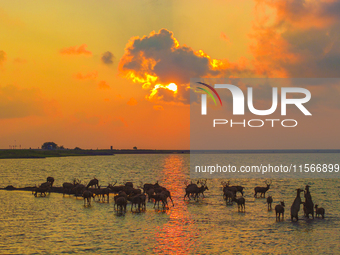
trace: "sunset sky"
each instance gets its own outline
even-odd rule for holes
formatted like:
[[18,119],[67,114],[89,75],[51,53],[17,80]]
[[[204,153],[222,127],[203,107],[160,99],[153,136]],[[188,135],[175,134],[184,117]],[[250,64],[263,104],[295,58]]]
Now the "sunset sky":
[[[6,149],[15,144],[25,148],[39,148],[44,142],[52,141],[67,148],[100,149],[131,149],[135,146],[142,149],[190,149],[190,121],[189,88],[190,78],[251,77],[291,78],[300,77],[339,77],[340,55],[340,3],[332,0],[316,1],[261,1],[156,1],[152,0],[116,1],[112,0],[92,1],[15,1],[0,1],[0,148]],[[323,95],[323,102],[330,97],[325,113],[333,116],[332,127],[323,139],[328,143],[321,144],[320,148],[340,148],[337,131],[340,126],[337,120],[339,116],[338,87],[334,87],[332,93],[315,88],[316,97]],[[316,144],[310,143],[306,137],[297,145],[283,143],[276,148],[317,148]],[[257,147],[244,141],[238,149],[247,149]],[[260,149],[276,149],[275,145],[265,144]],[[314,134],[325,132],[315,125]]]

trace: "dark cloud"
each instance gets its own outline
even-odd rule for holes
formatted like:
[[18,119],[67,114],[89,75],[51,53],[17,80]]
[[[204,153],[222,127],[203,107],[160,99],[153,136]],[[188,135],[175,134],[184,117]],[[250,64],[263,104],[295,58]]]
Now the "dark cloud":
[[[142,83],[145,89],[156,88],[157,84],[164,85],[157,90],[157,98],[161,98],[165,101],[174,101],[189,102],[189,92],[187,88],[191,78],[204,77],[216,77],[224,75],[236,75],[245,71],[244,65],[230,63],[226,60],[221,60],[213,59],[201,50],[196,51],[187,46],[180,46],[178,41],[174,37],[172,32],[162,28],[158,33],[153,32],[149,36],[145,36],[141,38],[137,37],[133,38],[127,46],[126,51],[119,64],[119,72],[126,77],[131,79],[135,82]],[[178,86],[177,92],[172,91],[163,86],[174,83]]]
[[275,17],[271,23],[264,19],[259,19],[254,22],[254,31],[252,35],[255,40],[255,44],[251,48],[255,59],[254,65],[259,73],[273,77],[339,77],[340,51],[340,2],[323,1],[283,0],[274,1],[260,0],[258,3],[274,9]]
[[101,58],[102,62],[107,65],[109,65],[113,64],[114,59],[114,55],[109,51],[108,51],[104,53],[103,54]]

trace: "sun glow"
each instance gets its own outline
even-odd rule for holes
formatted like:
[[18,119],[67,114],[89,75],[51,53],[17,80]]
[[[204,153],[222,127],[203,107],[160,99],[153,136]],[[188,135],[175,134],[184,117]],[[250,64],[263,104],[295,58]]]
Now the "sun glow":
[[[146,97],[147,100],[156,99],[166,101],[177,100],[182,101],[187,95],[183,97],[184,89],[178,91],[178,87],[174,82],[168,83],[168,81],[180,82],[183,86],[189,84],[189,79],[190,75],[199,76],[203,78],[217,77],[222,75],[224,70],[230,68],[230,63],[226,60],[214,59],[201,49],[196,51],[187,46],[180,46],[179,42],[174,37],[172,32],[162,28],[159,32],[152,31],[148,36],[141,37],[132,37],[126,47],[124,55],[120,61],[119,66],[120,74],[135,83],[140,83],[142,87],[150,92]],[[185,67],[178,67],[177,59],[181,59],[185,63]],[[149,50],[148,45],[152,46]],[[156,47],[153,45],[159,45]],[[237,68],[238,66],[232,67]]]
[[159,88],[161,88],[169,90],[174,92],[174,95],[177,94],[177,85],[175,83],[171,83],[167,85],[158,84],[157,83],[151,91],[150,96],[147,96],[148,99],[152,99],[157,93]]
[[175,92],[176,94],[177,90],[177,85],[174,83],[170,83],[170,84],[166,86],[166,88]]

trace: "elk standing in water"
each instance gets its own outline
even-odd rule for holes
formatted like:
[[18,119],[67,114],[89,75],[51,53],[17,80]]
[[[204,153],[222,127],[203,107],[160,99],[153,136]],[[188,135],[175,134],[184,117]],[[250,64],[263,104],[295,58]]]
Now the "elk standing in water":
[[117,211],[121,213],[123,213],[123,211],[126,212],[127,200],[124,196],[119,196],[116,198],[115,196],[115,205],[117,205]]
[[[142,211],[141,210],[141,205],[142,207],[144,197],[141,196],[141,194],[139,195],[137,195],[133,197],[130,197],[131,207],[131,213],[133,210],[133,208],[134,204],[136,208],[138,205],[138,212]],[[147,197],[144,194],[145,198]]]
[[91,180],[90,181],[86,187],[88,188],[94,186],[96,187],[94,188],[98,188],[99,183],[98,179],[96,179],[95,177]]
[[80,184],[80,180],[79,179],[75,179],[74,178],[73,183],[71,183],[67,182],[63,183],[63,197],[65,194],[69,194],[70,195],[72,191],[77,184]]
[[226,201],[226,205],[232,205],[233,199],[235,195],[230,191],[229,190],[225,190],[224,195],[223,193],[223,197],[224,197]]
[[298,220],[298,213],[300,209],[300,206],[302,202],[301,200],[300,193],[304,191],[301,189],[297,189],[297,194],[295,199],[291,207],[291,220],[293,221],[294,217],[295,218],[297,222]]
[[85,185],[81,184],[81,183],[78,179],[78,182],[74,187],[72,190],[72,191],[75,195],[76,197],[81,196],[82,196],[82,195],[86,188]]
[[226,182],[224,181],[220,183],[222,183],[222,184],[225,188],[226,189],[227,189],[233,192],[235,195],[236,197],[236,193],[239,192],[240,192],[243,197],[244,195],[243,191],[244,187],[239,185],[237,186],[228,186],[230,185],[230,181]]
[[190,195],[193,195],[194,197],[194,199],[198,200],[198,195],[201,194],[202,194],[204,198],[204,196],[203,192],[206,190],[209,190],[206,184],[206,180],[204,181],[198,181],[201,185],[199,188],[196,184],[192,184],[192,183],[188,185],[187,184],[187,182],[185,182],[186,186],[185,190],[186,194],[185,194],[184,199],[185,201],[185,197],[188,197],[190,201]]
[[268,211],[272,210],[272,204],[273,200],[272,196],[269,196],[267,197]]
[[46,192],[49,192],[50,188],[50,183],[48,182],[46,183],[44,183],[39,186],[40,187],[36,187],[32,190],[32,194],[34,191],[34,196],[37,197],[37,194],[40,193],[40,196],[46,196]]
[[272,182],[268,183],[266,180],[265,183],[268,186],[264,187],[255,187],[254,189],[255,193],[254,195],[255,199],[257,197],[257,193],[260,193],[260,198],[263,197],[265,198],[265,194],[269,189]]
[[309,214],[311,214],[313,219],[314,219],[314,206],[311,195],[309,189],[310,186],[308,185],[306,185],[305,190],[305,195],[304,193],[305,199],[304,206],[303,206],[305,217],[309,218]]
[[47,183],[48,181],[51,185],[52,188],[54,182],[55,181],[53,177],[47,177]]
[[82,196],[84,199],[84,206],[90,206],[91,204],[91,197],[94,197],[94,194],[90,191],[87,189],[83,192]]
[[109,198],[110,190],[109,186],[105,188],[102,189],[99,185],[97,189],[93,189],[94,194],[99,197],[99,201],[98,199],[99,203],[100,201],[105,202],[105,196],[107,197],[106,201],[109,202]]
[[[236,198],[237,188],[233,186],[234,187],[230,187],[229,185],[230,181],[227,182],[223,181],[221,183],[223,187],[223,198],[227,200],[227,204],[228,202],[228,198],[230,203],[230,199],[232,204],[232,199],[234,195]],[[230,194],[232,194],[231,198],[230,195]]]
[[155,202],[154,203],[154,209],[156,205],[157,202],[158,208],[159,210],[159,202],[162,202],[163,207],[163,211],[164,210],[167,204],[167,198],[165,194],[163,193],[158,193],[150,196],[152,197],[150,198],[153,198]]
[[[118,204],[117,202],[119,198],[122,197],[126,200],[126,204],[127,202],[128,197],[127,195],[124,191],[120,191],[117,196],[116,194],[114,197],[115,204],[114,205],[114,209],[116,209],[116,204],[117,206],[117,211],[118,209]],[[121,202],[124,200],[119,200]]]
[[318,208],[318,206],[316,203],[315,208],[315,213],[317,218],[319,214],[320,215],[321,215],[324,220],[325,209],[323,208]]
[[282,213],[282,220],[284,220],[284,209],[285,205],[283,201],[281,201],[280,204],[275,206],[276,218],[276,220],[280,221],[280,216]]
[[233,201],[235,201],[238,205],[238,211],[241,212],[239,211],[243,212],[241,211],[245,212],[245,198],[243,197],[238,198],[234,197],[233,196]]

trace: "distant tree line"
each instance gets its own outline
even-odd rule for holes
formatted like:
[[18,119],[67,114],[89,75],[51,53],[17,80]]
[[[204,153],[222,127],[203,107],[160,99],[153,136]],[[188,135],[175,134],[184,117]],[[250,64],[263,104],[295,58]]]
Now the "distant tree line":
[[[64,146],[58,146],[56,143],[52,142],[45,142],[41,147],[41,149],[46,150],[54,150],[58,149],[61,150],[65,149]],[[81,148],[77,147],[76,146],[75,150],[81,150]]]

